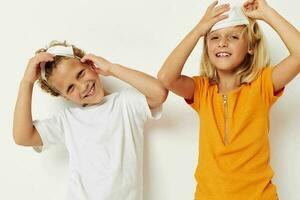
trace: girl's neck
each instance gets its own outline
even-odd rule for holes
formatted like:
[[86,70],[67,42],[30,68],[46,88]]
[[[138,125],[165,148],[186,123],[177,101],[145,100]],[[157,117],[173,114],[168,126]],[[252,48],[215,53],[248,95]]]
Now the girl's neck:
[[218,77],[219,81],[218,85],[219,93],[223,93],[221,94],[227,93],[236,89],[239,88],[240,84],[240,78],[233,73],[222,72],[218,72]]

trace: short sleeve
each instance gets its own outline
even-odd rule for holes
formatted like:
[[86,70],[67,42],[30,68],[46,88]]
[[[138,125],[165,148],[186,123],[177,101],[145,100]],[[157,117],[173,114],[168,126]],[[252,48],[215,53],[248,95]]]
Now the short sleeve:
[[37,130],[42,140],[43,144],[43,146],[39,146],[33,147],[37,152],[41,152],[55,145],[62,144],[64,143],[64,135],[62,119],[62,114],[59,114],[51,118],[43,120],[37,120],[33,121],[33,124]]
[[202,77],[198,76],[196,76],[192,77],[193,80],[195,85],[193,97],[193,101],[185,99],[186,103],[190,105],[194,110],[199,111],[200,107],[200,93],[202,89],[200,88],[203,88],[203,84]]
[[272,106],[281,95],[282,97],[283,91],[284,93],[284,88],[283,88],[279,91],[275,93],[274,90],[272,78],[273,67],[267,67],[262,71],[261,78],[261,89],[262,95],[267,106]]
[[150,109],[145,96],[135,88],[128,88],[121,92],[123,98],[125,103],[126,109],[129,110],[127,111],[135,116],[140,117],[145,121],[148,119],[154,119],[156,120],[161,118],[162,109],[162,105],[154,109]]

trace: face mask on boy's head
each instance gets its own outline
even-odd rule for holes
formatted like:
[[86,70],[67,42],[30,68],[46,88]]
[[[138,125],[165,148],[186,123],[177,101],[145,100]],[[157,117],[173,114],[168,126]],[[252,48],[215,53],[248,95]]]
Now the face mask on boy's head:
[[[74,55],[73,47],[71,46],[67,46],[57,45],[52,47],[51,47],[45,52],[52,54],[56,56],[61,56],[73,58],[78,57]],[[45,73],[45,63],[41,63],[41,78],[46,81],[47,81],[47,79]]]
[[248,19],[244,14],[242,8],[242,2],[239,0],[219,0],[219,5],[224,4],[230,4],[230,10],[226,13],[224,13],[228,15],[228,18],[222,20],[217,23],[212,27],[211,32],[219,29],[236,26],[241,25],[245,25],[249,24],[249,20]]

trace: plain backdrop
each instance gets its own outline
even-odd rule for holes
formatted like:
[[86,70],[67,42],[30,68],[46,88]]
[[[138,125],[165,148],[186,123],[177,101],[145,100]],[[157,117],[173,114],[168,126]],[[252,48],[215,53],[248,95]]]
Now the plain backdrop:
[[[202,17],[210,1],[206,0],[125,0],[53,0],[49,1],[37,0],[19,1],[15,0],[5,1],[1,0],[0,15],[0,48],[1,64],[0,87],[1,91],[0,110],[0,200],[63,200],[66,191],[68,172],[68,155],[64,147],[59,147],[40,154],[36,153],[30,148],[15,145],[12,136],[13,113],[19,84],[28,61],[37,49],[44,47],[52,40],[66,40],[89,52],[99,55],[113,62],[122,64],[155,76],[163,62],[171,51]],[[183,99],[171,93],[164,105],[163,118],[158,121],[150,121],[146,124],[144,156],[144,200],[192,200],[195,188],[194,173],[197,164],[198,146],[198,122],[196,113],[184,103]],[[284,95],[273,107],[271,114],[271,129],[270,133],[271,149],[271,163],[275,172],[273,182],[278,186],[278,193],[281,200],[300,200],[300,78],[296,77],[286,88]],[[42,119],[53,116],[58,110],[70,105],[59,98],[50,97],[35,86],[33,96],[33,119]],[[267,39],[274,65],[289,54],[278,35],[266,23],[260,22]],[[282,1],[268,0],[270,4],[289,21],[296,27],[300,29],[299,1],[289,0]],[[201,40],[187,62],[183,73],[187,75],[198,75],[202,43]],[[116,91],[128,86],[112,77],[106,77],[103,82],[111,92]]]

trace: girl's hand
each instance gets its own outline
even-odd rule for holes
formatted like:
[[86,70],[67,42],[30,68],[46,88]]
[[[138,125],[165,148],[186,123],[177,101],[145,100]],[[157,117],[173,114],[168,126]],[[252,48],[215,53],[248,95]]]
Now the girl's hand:
[[86,63],[90,63],[95,67],[95,71],[99,74],[106,76],[110,76],[111,75],[110,70],[113,64],[110,62],[101,57],[91,54],[86,54],[81,60],[81,62]]
[[266,1],[264,0],[247,0],[243,5],[243,10],[246,16],[251,18],[256,19],[264,20],[265,18],[264,14],[265,14],[267,9],[270,8]]
[[230,10],[230,6],[229,4],[225,4],[217,6],[216,6],[218,3],[218,1],[214,1],[207,9],[205,15],[204,15],[199,23],[199,27],[201,30],[203,35],[207,34],[213,26],[213,25],[222,20],[227,18],[229,16],[227,15],[222,15],[226,12]]
[[29,60],[28,64],[23,77],[23,81],[28,82],[26,83],[34,84],[36,80],[40,77],[41,67],[40,69],[40,64],[44,62],[50,62],[54,60],[54,55],[44,52],[40,52],[42,53],[39,53]]

